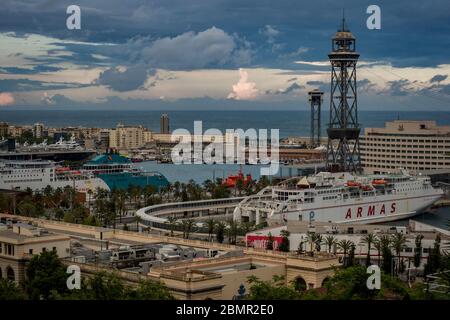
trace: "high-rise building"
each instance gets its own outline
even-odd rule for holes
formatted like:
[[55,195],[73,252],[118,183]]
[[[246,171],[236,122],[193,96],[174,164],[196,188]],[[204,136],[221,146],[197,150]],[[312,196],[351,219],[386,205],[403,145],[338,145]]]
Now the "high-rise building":
[[36,138],[42,138],[44,135],[44,124],[40,123],[35,123],[33,126],[33,136]]
[[161,115],[160,122],[160,133],[163,134],[168,134],[170,133],[169,120],[169,116],[165,113]]
[[386,123],[384,128],[366,128],[364,134],[361,138],[361,152],[362,164],[365,172],[372,174],[394,172],[401,168],[414,172],[431,173],[436,173],[443,169],[450,170],[450,126],[437,126],[436,121],[411,121],[398,120]]
[[110,130],[109,139],[109,148],[115,148],[125,150],[142,147],[145,143],[145,136],[144,134],[145,128],[141,126],[126,126],[122,124],[118,124],[115,129]]
[[9,133],[9,124],[6,122],[0,122],[0,140],[7,137]]

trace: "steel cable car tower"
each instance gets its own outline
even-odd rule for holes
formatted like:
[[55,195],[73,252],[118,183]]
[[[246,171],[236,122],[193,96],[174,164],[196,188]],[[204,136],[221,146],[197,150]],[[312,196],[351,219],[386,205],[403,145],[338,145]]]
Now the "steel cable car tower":
[[311,109],[310,140],[310,145],[312,148],[320,146],[321,142],[321,109],[323,98],[324,93],[317,89],[308,92],[310,105]]
[[332,52],[328,55],[331,63],[331,80],[330,103],[330,118],[327,130],[328,138],[327,154],[326,161],[327,169],[332,172],[361,172],[361,165],[359,139],[360,127],[358,122],[357,99],[356,66],[359,56],[355,48],[355,39],[353,35],[346,27],[345,22],[345,18],[343,18],[341,28],[332,39]]

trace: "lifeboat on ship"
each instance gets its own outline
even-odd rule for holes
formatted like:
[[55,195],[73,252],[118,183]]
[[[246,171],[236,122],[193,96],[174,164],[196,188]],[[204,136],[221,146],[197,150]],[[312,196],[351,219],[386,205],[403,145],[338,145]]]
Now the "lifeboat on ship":
[[368,185],[365,185],[361,186],[361,189],[364,191],[372,191],[373,189],[373,187]]
[[348,186],[346,187],[352,187],[354,188],[361,187],[361,183],[360,183],[353,181],[347,181],[346,185]]
[[382,179],[375,179],[372,181],[372,185],[377,186],[386,185],[386,180]]

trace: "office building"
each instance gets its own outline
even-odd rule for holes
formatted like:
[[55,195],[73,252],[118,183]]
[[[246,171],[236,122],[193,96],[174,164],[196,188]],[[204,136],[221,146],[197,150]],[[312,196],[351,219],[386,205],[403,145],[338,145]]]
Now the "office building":
[[169,116],[166,114],[162,114],[161,118],[160,119],[160,133],[163,134],[168,134],[170,133],[169,120]]
[[371,174],[394,172],[401,168],[407,169],[412,172],[420,172],[426,174],[432,174],[446,169],[450,169],[450,126],[438,126],[435,121],[411,121],[398,120],[385,123],[385,128],[366,128],[363,136],[361,140],[361,146],[362,162],[365,172]]

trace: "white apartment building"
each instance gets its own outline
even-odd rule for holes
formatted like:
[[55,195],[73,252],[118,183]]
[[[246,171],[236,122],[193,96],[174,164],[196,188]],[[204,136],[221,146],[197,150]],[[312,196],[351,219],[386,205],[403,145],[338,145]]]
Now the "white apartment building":
[[42,138],[44,135],[44,124],[40,123],[35,123],[33,126],[33,134],[35,138]]
[[414,173],[437,173],[443,170],[450,170],[450,126],[438,126],[435,121],[413,121],[395,120],[397,121],[386,122],[384,128],[366,128],[360,140],[361,148],[361,158],[363,167],[365,173],[371,174],[395,172],[400,168],[404,168]]
[[145,132],[148,130],[141,126],[125,126],[122,124],[118,124],[116,128],[109,131],[109,148],[116,148],[120,150],[126,150],[141,147],[145,145],[145,139],[146,137]]

